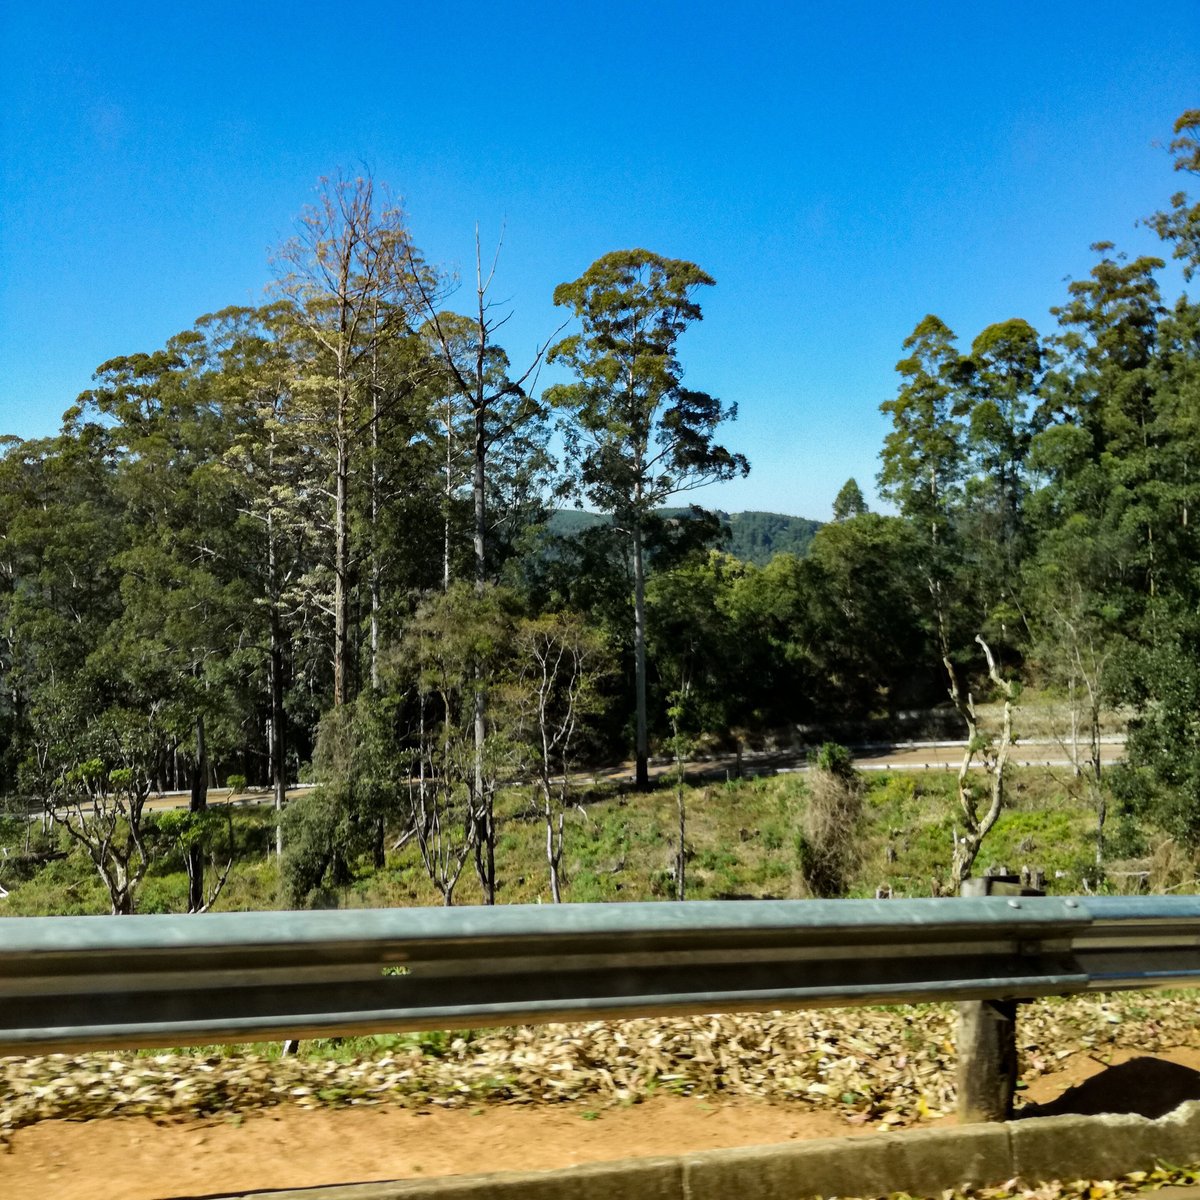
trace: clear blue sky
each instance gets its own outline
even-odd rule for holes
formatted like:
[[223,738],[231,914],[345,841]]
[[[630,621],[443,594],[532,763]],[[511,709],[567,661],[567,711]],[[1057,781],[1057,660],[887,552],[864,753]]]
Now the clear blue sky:
[[750,480],[700,494],[709,504],[826,517],[837,487],[852,474],[871,495],[901,340],[928,310],[942,316],[967,343],[988,322],[1021,315],[1045,331],[1068,278],[1087,274],[1090,243],[1106,238],[1137,254],[1157,245],[1134,221],[1160,207],[1179,184],[1163,148],[1177,113],[1200,104],[1200,2],[926,3],[420,3],[362,6],[328,3],[67,3],[6,5],[0,25],[0,432],[47,435],[105,358],[155,348],[208,310],[260,300],[270,277],[267,250],[288,236],[319,175],[366,166],[405,198],[416,240],[433,262],[470,266],[475,221],[487,242],[507,223],[498,293],[512,299],[506,346],[520,364],[559,322],[550,292],[607,251],[636,245],[700,263],[719,283],[705,298],[705,320],[683,343],[689,383],[741,406],[725,440],[752,460]]

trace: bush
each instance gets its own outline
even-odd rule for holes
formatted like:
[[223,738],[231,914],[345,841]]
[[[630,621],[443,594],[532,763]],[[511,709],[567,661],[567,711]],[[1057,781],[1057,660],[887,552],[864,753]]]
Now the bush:
[[336,888],[349,884],[352,879],[351,863],[358,848],[353,816],[338,789],[319,786],[312,791],[293,800],[284,811],[284,830],[285,852],[282,865],[283,885],[290,907],[306,906],[323,883]]
[[860,778],[852,768],[849,750],[834,743],[826,743],[817,754],[808,778],[808,796],[797,841],[800,871],[810,893],[817,897],[830,898],[842,896],[847,892],[851,878],[862,858],[860,832],[863,816],[863,790]]

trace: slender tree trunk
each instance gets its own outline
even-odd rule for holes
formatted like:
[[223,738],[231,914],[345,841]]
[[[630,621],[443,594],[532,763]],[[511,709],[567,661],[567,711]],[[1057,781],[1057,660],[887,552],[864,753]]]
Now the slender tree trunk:
[[633,521],[634,621],[635,681],[636,699],[636,787],[643,791],[649,789],[648,756],[646,653],[645,596],[644,558],[641,521],[639,516]]
[[[208,767],[204,718],[198,714],[195,725],[196,751],[191,784],[189,811],[194,814],[205,812],[207,807]],[[188,898],[188,912],[197,912],[204,907],[204,866],[203,845],[196,838],[187,849]]]
[[[682,757],[677,746],[676,753],[676,791],[678,822],[678,845],[676,875],[676,899],[682,903],[686,897],[686,814],[684,794],[684,778]],[[679,735],[676,728],[676,740]]]
[[379,634],[381,599],[381,569],[378,548],[379,496],[379,437],[380,415],[377,354],[377,342],[372,358],[372,446],[370,516],[371,526],[370,641],[370,682],[373,693],[379,691]]
[[986,810],[981,813],[969,779],[971,767],[980,737],[973,698],[969,693],[963,700],[952,665],[947,657],[945,664],[950,678],[952,699],[967,726],[968,740],[958,778],[959,803],[964,823],[964,833],[954,841],[951,871],[951,894],[957,894],[968,877],[983,841],[994,826],[1004,807],[1008,756],[1013,742],[1012,711],[1015,699],[1014,686],[1000,675],[990,647],[980,634],[974,639],[985,655],[989,677],[1003,695],[1002,728],[995,747],[982,749],[983,765],[990,783],[990,794]]
[[[478,659],[474,665],[474,772],[478,827],[476,857],[485,904],[495,904],[495,837],[492,787],[486,776],[484,756],[487,732],[486,687],[483,665]],[[477,597],[484,594],[487,578],[486,549],[486,410],[483,392],[483,340],[481,335],[477,370],[478,390],[475,409],[472,485],[474,518],[473,535],[475,589]]]
[[1071,750],[1070,755],[1074,777],[1079,778],[1082,774],[1082,768],[1079,750],[1079,702],[1077,696],[1076,680],[1073,676],[1068,682],[1070,718],[1070,738]]
[[339,411],[339,428],[336,461],[335,532],[335,636],[333,670],[334,676],[334,705],[339,706],[348,699],[348,646],[349,624],[348,563],[349,516],[348,511],[348,455],[344,415]]
[[[270,722],[270,756],[275,812],[275,849],[277,858],[281,857],[283,847],[282,812],[286,799],[287,765],[286,759],[287,737],[286,715],[284,707],[284,640],[279,607],[279,588],[277,550],[273,507],[269,506],[266,515],[267,549],[267,589],[269,600],[269,680],[271,717]],[[270,477],[274,479],[275,453],[275,434],[273,429],[270,438],[270,453],[268,462]]]
[[349,294],[349,259],[343,256],[339,264],[338,302],[339,306],[339,325],[336,358],[337,385],[335,487],[335,588],[334,705],[339,706],[348,700],[349,632],[349,517],[350,402],[351,306]]
[[1100,718],[1099,706],[1093,692],[1090,717],[1089,784],[1092,791],[1097,817],[1095,859],[1097,866],[1102,866],[1104,859],[1104,835],[1107,813],[1107,806],[1102,777]]
[[282,811],[286,800],[287,772],[286,754],[287,738],[283,680],[283,641],[278,611],[273,603],[271,610],[270,629],[270,649],[271,737],[272,781],[273,786],[276,828],[275,832],[276,854],[281,857],[283,848]]
[[449,591],[451,579],[451,555],[453,476],[453,433],[451,400],[447,398],[446,421],[446,457],[444,469],[443,508],[443,591]]
[[547,791],[544,813],[546,825],[546,851],[553,902],[557,904],[562,902],[559,869],[562,855],[564,818],[561,808],[558,815],[557,834],[556,839],[549,791]]
[[486,456],[487,452],[485,399],[481,396],[477,398],[474,423],[473,456],[472,473],[474,582],[477,595],[482,595],[487,581],[486,544],[487,522],[486,491]]

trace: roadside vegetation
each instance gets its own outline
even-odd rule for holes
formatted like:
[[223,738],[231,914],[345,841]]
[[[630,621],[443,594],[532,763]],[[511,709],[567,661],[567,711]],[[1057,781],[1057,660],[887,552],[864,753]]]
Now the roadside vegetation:
[[[271,302],[208,314],[165,344],[105,361],[51,439],[0,442],[0,791],[14,812],[40,811],[48,828],[28,847],[29,822],[6,827],[5,911],[201,912],[216,906],[496,902],[753,895],[946,894],[990,863],[1036,865],[1076,886],[1182,885],[1200,849],[1200,303],[1163,292],[1200,268],[1200,205],[1165,180],[1200,173],[1200,109],[1181,114],[1164,165],[1164,209],[1141,218],[1163,238],[1163,257],[1128,257],[1101,241],[1090,273],[1069,283],[1045,330],[1005,313],[965,343],[935,313],[921,316],[903,343],[876,480],[892,512],[871,512],[856,479],[845,481],[825,525],[705,512],[692,494],[751,470],[734,437],[737,404],[686,383],[682,349],[714,281],[699,265],[643,249],[612,250],[553,291],[564,323],[518,361],[497,341],[507,318],[493,295],[494,259],[477,240],[473,288],[423,258],[403,211],[371,177],[325,179],[276,255]],[[655,791],[649,763],[719,748],[735,755],[776,731],[812,746],[936,734],[964,740],[961,768],[947,780],[858,780],[833,750],[802,780]],[[1027,776],[1018,765],[1030,694],[1054,698],[1073,765],[1064,783]],[[208,789],[237,782],[270,791],[275,809],[230,823],[208,805]],[[576,785],[582,767],[633,759],[636,797]],[[1108,769],[1099,741],[1118,710],[1129,733],[1127,768]],[[188,794],[186,814],[155,814],[148,798],[168,788]],[[317,787],[284,807],[288,786],[302,779]],[[564,522],[564,503],[596,516]],[[913,730],[913,711],[938,728]]]
[[[955,830],[955,774],[951,771],[863,773],[854,777],[812,771],[686,785],[686,895],[688,899],[797,898],[812,896],[927,896],[941,891]],[[1082,804],[1070,769],[1014,768],[1010,777],[1010,801],[988,839],[981,867],[1036,868],[1045,872],[1049,892],[1191,889],[1196,879],[1194,858],[1167,833],[1129,811],[1110,821],[1105,868],[1095,866],[1095,814]],[[560,884],[565,901],[670,900],[676,896],[677,796],[669,776],[648,793],[601,783],[580,790],[576,804],[565,810]],[[269,909],[302,904],[326,908],[441,904],[414,838],[397,847],[404,830],[386,828],[384,862],[377,865],[371,847],[346,862],[344,882],[319,886],[298,899],[291,895],[274,852],[274,813],[268,806],[231,809],[234,861],[215,911]],[[109,896],[86,854],[57,830],[10,818],[0,821],[0,883],[10,894],[0,905],[2,915],[84,914],[109,912]],[[497,798],[496,878],[498,903],[550,903],[553,897],[545,851],[546,829],[530,788],[501,790]],[[186,907],[188,879],[183,849],[177,847],[154,860],[141,887],[139,912],[173,912]],[[484,899],[479,877],[465,873],[455,903],[478,904]]]

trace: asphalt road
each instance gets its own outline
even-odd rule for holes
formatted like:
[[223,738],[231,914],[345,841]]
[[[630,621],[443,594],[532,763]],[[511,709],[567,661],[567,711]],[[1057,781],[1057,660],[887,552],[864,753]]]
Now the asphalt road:
[[[955,771],[960,767],[965,741],[938,741],[852,748],[854,766],[861,771]],[[1038,739],[1019,742],[1010,752],[1010,763],[1017,767],[1046,767],[1070,770],[1069,745],[1059,740]],[[742,775],[746,777],[806,771],[808,767],[807,754],[794,751],[753,751],[742,754]],[[685,763],[685,774],[689,781],[702,782],[735,778],[737,771],[736,755],[729,754]],[[232,804],[239,807],[273,806],[273,793],[265,788],[232,793],[226,789],[209,789],[209,805]],[[634,763],[625,762],[600,771],[580,776],[582,782],[633,783]],[[189,792],[180,791],[151,795],[145,807],[150,811],[184,810],[189,806]],[[1126,743],[1123,737],[1105,737],[1101,743],[1101,759],[1106,765],[1122,760]],[[654,761],[650,767],[651,778],[660,778],[675,770],[670,761]],[[296,785],[286,792],[289,800],[310,791],[313,785]],[[41,813],[31,815],[31,819],[40,819]]]

